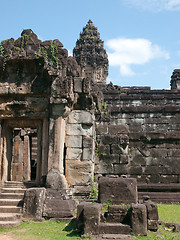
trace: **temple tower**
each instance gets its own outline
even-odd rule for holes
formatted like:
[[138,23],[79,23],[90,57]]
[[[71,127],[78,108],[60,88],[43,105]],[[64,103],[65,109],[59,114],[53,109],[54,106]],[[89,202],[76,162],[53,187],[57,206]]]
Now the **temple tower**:
[[175,69],[171,77],[171,89],[180,89],[180,69]]
[[108,57],[106,52],[104,48],[104,43],[100,38],[100,33],[99,33],[91,20],[89,20],[89,21],[85,27],[83,28],[83,32],[80,33],[80,38],[76,41],[76,46],[73,51],[73,55],[80,66],[81,66],[82,76],[90,79],[94,82],[98,83],[102,83],[106,84],[106,79],[108,75]]

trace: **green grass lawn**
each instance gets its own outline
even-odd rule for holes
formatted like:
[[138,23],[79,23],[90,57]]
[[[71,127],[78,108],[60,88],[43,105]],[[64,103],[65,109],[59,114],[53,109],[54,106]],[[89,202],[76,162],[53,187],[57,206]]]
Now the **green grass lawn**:
[[[76,229],[76,225],[75,221],[68,223],[56,221],[52,221],[36,222],[28,221],[30,222],[24,222],[18,227],[7,229],[0,228],[0,234],[5,233],[13,238],[17,240],[69,240],[80,239],[80,232]],[[164,222],[171,222],[180,224],[180,205],[171,204],[173,205],[158,204],[159,215],[159,219]],[[147,236],[137,236],[139,237],[134,236],[134,239],[141,240],[158,240],[162,239],[167,240],[180,240],[180,233],[174,233],[167,228],[161,226],[157,232],[149,232]]]

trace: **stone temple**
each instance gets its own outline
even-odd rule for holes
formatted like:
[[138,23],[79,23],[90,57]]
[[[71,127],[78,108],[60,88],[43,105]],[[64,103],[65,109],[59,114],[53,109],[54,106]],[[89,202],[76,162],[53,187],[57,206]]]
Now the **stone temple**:
[[88,196],[92,184],[102,176],[107,177],[129,177],[136,178],[138,183],[139,197],[147,191],[153,199],[164,201],[174,201],[180,198],[180,85],[180,69],[174,70],[171,79],[171,90],[152,90],[148,87],[123,87],[105,83],[108,75],[108,57],[99,33],[91,19],[83,29],[73,51],[73,57],[69,57],[67,51],[59,40],[41,41],[33,31],[29,29],[23,31],[20,37],[16,40],[12,38],[1,42],[0,49],[0,181],[1,187],[10,182],[15,183],[33,184],[33,186],[45,186],[51,189],[59,190],[64,189],[71,190],[74,198]]

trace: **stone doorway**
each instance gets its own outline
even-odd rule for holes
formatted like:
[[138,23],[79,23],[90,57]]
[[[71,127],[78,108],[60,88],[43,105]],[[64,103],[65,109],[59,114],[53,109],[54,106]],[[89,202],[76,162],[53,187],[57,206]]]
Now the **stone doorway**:
[[7,177],[12,181],[35,181],[36,179],[37,163],[37,155],[38,151],[37,140],[37,129],[35,128],[15,128],[13,129],[12,154],[12,160],[9,167],[9,173],[7,173],[11,176]]
[[40,184],[42,177],[46,164],[42,162],[42,158],[45,159],[46,157],[44,149],[45,149],[46,141],[42,141],[42,134],[43,122],[40,120],[18,120],[12,119],[10,120],[3,120],[1,123],[1,149],[0,153],[1,177],[2,182],[7,181],[13,181],[24,182],[33,181],[37,184]]

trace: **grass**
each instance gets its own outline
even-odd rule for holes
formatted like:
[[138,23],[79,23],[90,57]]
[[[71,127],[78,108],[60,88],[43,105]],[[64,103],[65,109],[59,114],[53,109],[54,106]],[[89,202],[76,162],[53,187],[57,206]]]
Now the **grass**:
[[[24,222],[18,227],[6,229],[0,227],[0,234],[5,233],[10,236],[16,240],[71,240],[69,239],[76,240],[80,240],[80,232],[76,229],[76,225],[75,220],[69,223],[57,221],[49,221],[47,220],[43,222],[34,222],[32,221]],[[159,215],[159,219],[164,222],[171,222],[180,224],[180,205],[171,204],[158,204]],[[133,236],[133,240],[158,240],[162,239],[167,240],[180,240],[180,233],[175,233],[171,231],[171,229],[166,228],[162,225],[157,232],[148,232],[148,236]]]
[[49,221],[39,222],[27,221],[29,222],[24,222],[18,227],[6,229],[2,228],[0,228],[0,233],[6,233],[17,240],[61,240],[71,240],[80,239],[80,233],[76,228],[76,224],[74,220],[70,223],[63,222],[57,221]]

